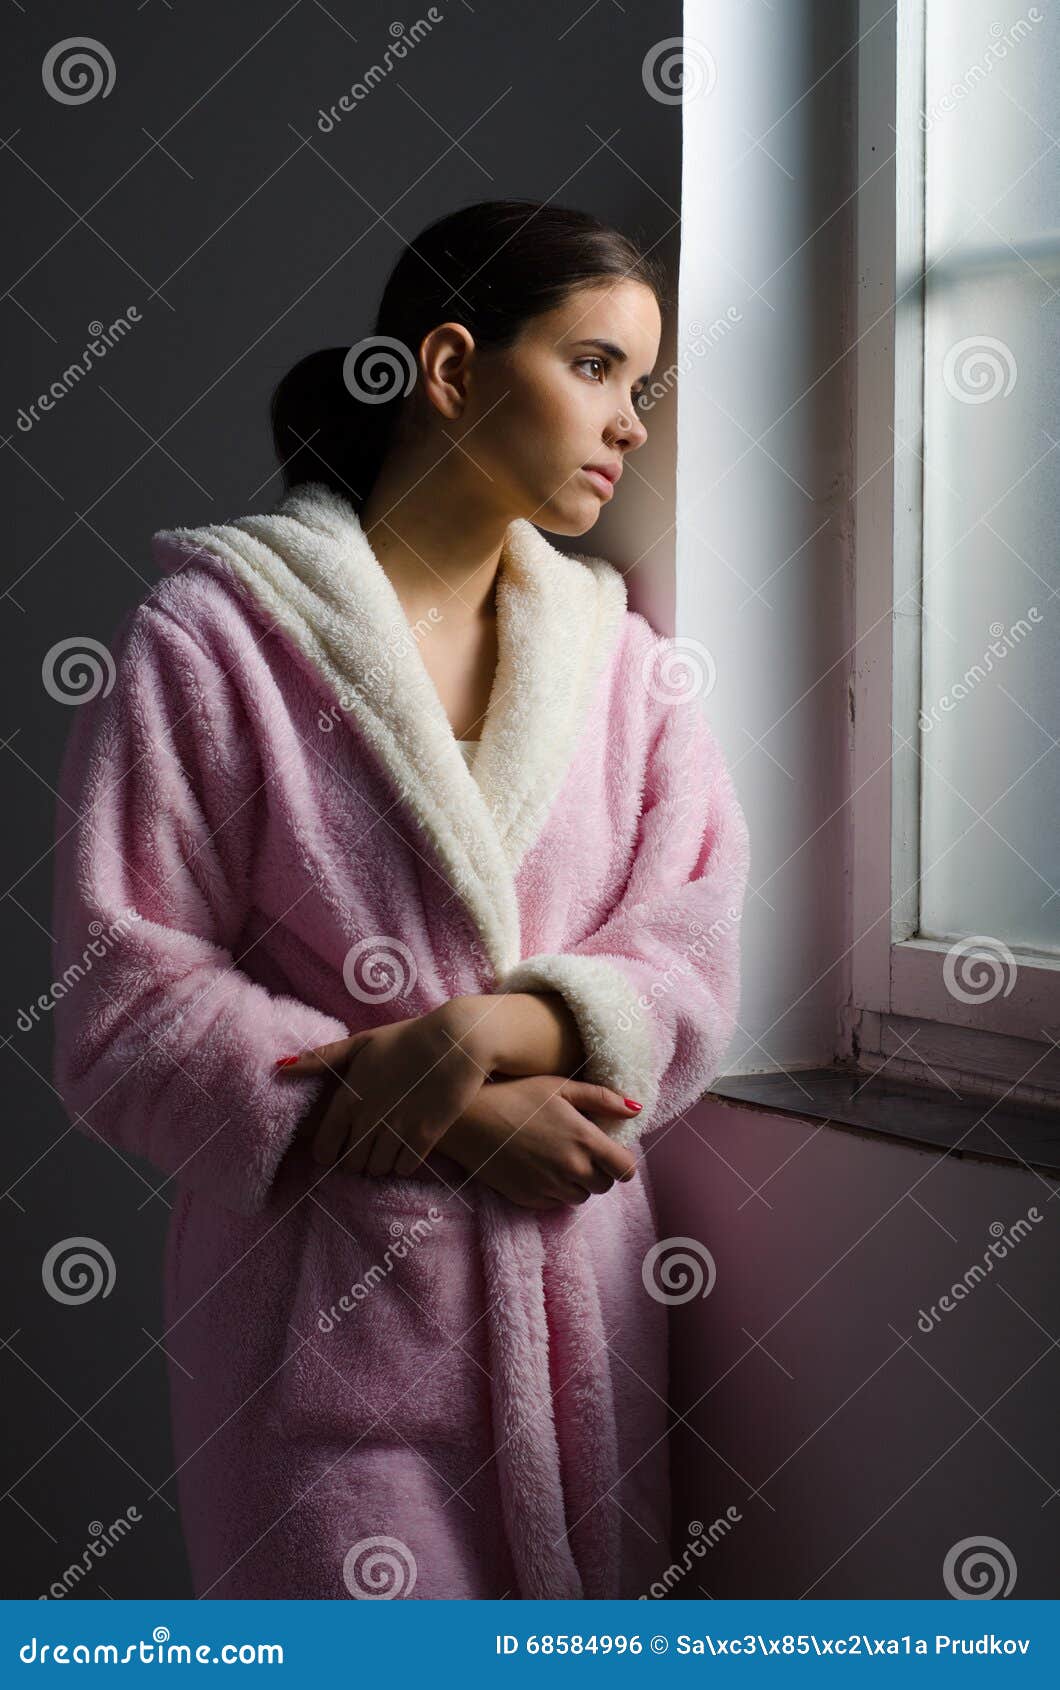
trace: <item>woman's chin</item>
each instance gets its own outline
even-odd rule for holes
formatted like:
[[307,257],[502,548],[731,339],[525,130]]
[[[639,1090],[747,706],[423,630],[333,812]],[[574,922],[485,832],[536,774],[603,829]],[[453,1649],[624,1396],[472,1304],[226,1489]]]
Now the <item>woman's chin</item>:
[[572,532],[579,533],[586,532],[595,526],[603,507],[595,495],[591,495],[592,502],[590,507],[586,509],[581,524]]
[[583,534],[594,526],[602,508],[600,498],[594,493],[590,492],[587,498],[581,497],[562,501],[558,499],[539,508],[536,515],[531,519],[536,525],[550,532],[574,537]]

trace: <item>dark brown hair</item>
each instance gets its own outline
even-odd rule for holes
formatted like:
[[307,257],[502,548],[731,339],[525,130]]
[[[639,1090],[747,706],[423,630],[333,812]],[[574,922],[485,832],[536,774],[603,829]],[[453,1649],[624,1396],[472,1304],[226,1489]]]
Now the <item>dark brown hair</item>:
[[403,251],[385,286],[372,334],[355,345],[324,348],[301,359],[281,379],[271,397],[272,435],[286,490],[306,481],[323,481],[345,496],[360,512],[384,460],[403,401],[416,375],[416,352],[424,336],[445,320],[462,322],[478,345],[499,350],[511,344],[527,321],[562,304],[574,290],[609,279],[638,281],[651,288],[663,309],[669,293],[666,267],[619,231],[584,211],[527,200],[497,200],[476,202],[433,222]]

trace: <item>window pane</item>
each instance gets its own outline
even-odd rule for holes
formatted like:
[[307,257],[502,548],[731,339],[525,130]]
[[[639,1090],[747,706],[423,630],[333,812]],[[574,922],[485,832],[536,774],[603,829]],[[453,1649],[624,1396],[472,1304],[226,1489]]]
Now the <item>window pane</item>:
[[1019,245],[1017,237],[1057,228],[1057,175],[1060,164],[1053,138],[1060,135],[1060,66],[1058,62],[1059,11],[1054,0],[1027,7],[1000,8],[995,0],[926,0],[925,85],[922,119],[927,151],[930,257],[957,243],[956,251],[1007,240]]
[[[1059,131],[1058,10],[1032,6],[997,33],[995,4],[929,2],[927,12],[924,413],[923,658],[921,709],[921,933],[940,939],[986,933],[1013,945],[1060,952],[1060,620],[1058,392],[1060,336],[1060,150],[1041,130]],[[1021,17],[1029,33],[1012,38]]]

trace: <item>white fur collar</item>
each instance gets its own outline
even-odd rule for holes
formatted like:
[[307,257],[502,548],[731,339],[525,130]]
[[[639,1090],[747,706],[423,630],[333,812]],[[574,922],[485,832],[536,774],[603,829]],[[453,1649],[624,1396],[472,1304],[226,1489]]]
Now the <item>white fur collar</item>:
[[514,873],[540,831],[565,776],[592,692],[619,635],[626,609],[626,586],[620,571],[602,559],[569,556],[552,546],[527,519],[515,519],[506,532],[497,582],[498,664],[480,744],[469,763],[464,760],[397,595],[366,538],[354,506],[323,483],[309,483],[288,492],[270,514],[248,516],[232,523],[160,531],[154,540],[224,563],[227,573],[319,672],[342,709],[350,710],[439,854],[444,872],[476,920],[490,963],[499,976],[517,963],[522,955]]

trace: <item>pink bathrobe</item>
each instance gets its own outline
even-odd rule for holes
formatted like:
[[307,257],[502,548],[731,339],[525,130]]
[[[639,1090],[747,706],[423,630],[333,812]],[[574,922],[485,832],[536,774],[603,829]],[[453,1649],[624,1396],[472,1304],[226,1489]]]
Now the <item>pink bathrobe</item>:
[[424,1012],[456,995],[514,989],[563,993],[588,1054],[581,1076],[643,1101],[643,1114],[609,1129],[627,1145],[691,1107],[718,1070],[739,1009],[739,924],[748,870],[747,826],[699,699],[674,686],[673,646],[627,605],[623,575],[601,559],[565,556],[522,518],[507,530],[497,587],[499,661],[481,742],[467,767],[401,606],[348,501],[316,483],[287,494],[272,513],[153,537],[160,582],[118,629],[114,683],[78,709],[61,774],[55,896],[56,1084],[76,1125],[121,1156],[140,1156],[175,1182],[165,1261],[166,1334],[179,1502],[198,1597],[606,1598],[640,1596],[670,1562],[665,1291],[650,1253],[657,1235],[646,1173],[562,1211],[538,1213],[510,1204],[437,1150],[417,1177],[376,1179],[322,1172],[295,1131],[323,1081],[276,1076],[277,1057]]

